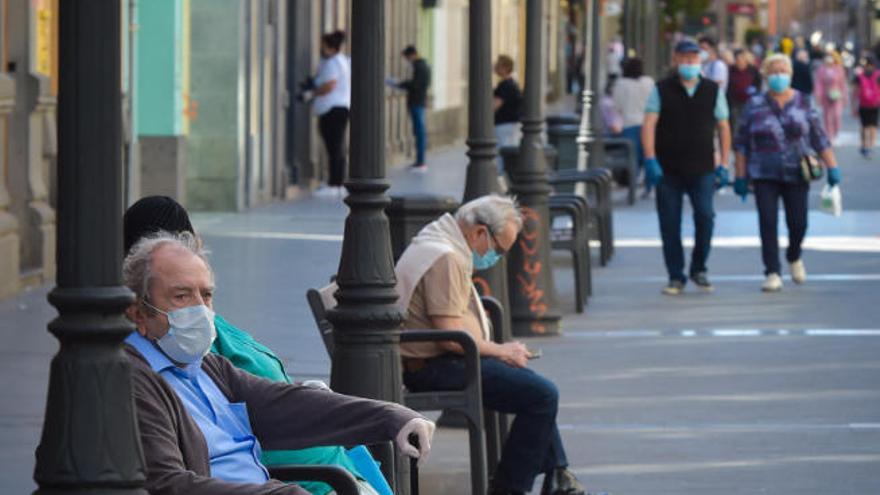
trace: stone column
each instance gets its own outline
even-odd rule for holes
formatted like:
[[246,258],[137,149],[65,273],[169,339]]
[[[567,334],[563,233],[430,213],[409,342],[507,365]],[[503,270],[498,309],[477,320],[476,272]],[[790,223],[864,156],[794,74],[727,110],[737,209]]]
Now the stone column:
[[[396,304],[398,298],[390,238],[389,223],[384,211],[390,201],[385,192],[390,186],[385,177],[384,101],[385,53],[385,1],[368,2],[357,1],[352,3],[352,28],[351,36],[352,58],[351,161],[349,178],[345,184],[349,194],[345,201],[351,210],[345,224],[343,247],[336,280],[339,288],[335,294],[338,306],[327,314],[335,329],[335,348],[331,374],[332,389],[340,393],[401,403],[402,383],[399,346],[400,327],[405,317]],[[386,476],[396,463],[388,450],[379,455]]]
[[542,76],[542,0],[527,0],[524,114],[522,118],[523,135],[518,158],[508,172],[513,182],[511,190],[518,199],[523,211],[525,219],[523,231],[511,250],[508,268],[510,291],[510,304],[514,335],[533,335],[556,334],[560,332],[560,315],[550,259],[549,213],[548,198],[552,190],[548,183],[548,175],[542,136],[544,118],[542,108],[543,91]]
[[10,210],[18,219],[21,245],[19,271],[22,283],[28,285],[40,285],[55,278],[55,213],[49,203],[49,169],[54,153],[54,128],[51,124],[55,105],[48,78],[34,71],[35,61],[32,56],[32,46],[36,37],[35,30],[34,9],[31,2],[24,0],[10,1],[8,24],[23,27],[10,32],[9,45],[9,60],[10,76],[15,80],[16,96],[9,128],[9,153],[10,161],[9,176],[11,199]]
[[[582,107],[579,134],[577,141],[579,148],[577,170],[586,170],[589,162],[590,149],[593,138],[591,122],[593,93],[592,86],[592,73],[594,69],[592,61],[586,58],[591,56],[592,42],[592,16],[590,12],[591,6],[597,0],[584,0],[583,37],[584,46],[583,50],[584,62],[584,87],[582,93]],[[583,185],[578,183],[578,193],[583,195]],[[627,2],[628,8],[632,9],[632,2]]]
[[61,349],[52,360],[42,437],[36,452],[35,480],[39,486],[35,494],[90,493],[144,495],[145,467],[135,420],[130,363],[120,346],[133,327],[122,313],[133,301],[133,293],[121,285],[122,235],[122,140],[120,24],[120,2],[115,0],[60,1],[60,94],[64,94],[59,106],[59,263],[57,287],[49,294],[49,302],[59,310],[59,317],[49,324],[49,331],[59,339]]
[[[16,219],[8,210],[10,206],[10,195],[6,180],[9,166],[8,153],[10,142],[8,138],[4,138],[0,145],[0,299],[13,295],[18,291],[20,262],[19,254],[20,242],[18,231],[19,225]],[[9,136],[10,115],[13,109],[15,97],[15,83],[6,73],[0,73],[0,136]]]

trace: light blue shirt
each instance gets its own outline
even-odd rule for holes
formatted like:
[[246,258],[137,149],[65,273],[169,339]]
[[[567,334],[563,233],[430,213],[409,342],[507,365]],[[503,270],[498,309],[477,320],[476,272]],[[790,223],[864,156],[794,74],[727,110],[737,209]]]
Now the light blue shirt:
[[[719,121],[728,120],[729,116],[729,107],[723,91],[719,88],[716,99],[715,107],[714,111],[715,119]],[[656,83],[653,87],[646,104],[645,113],[655,113],[659,114],[661,109],[661,100]],[[690,87],[684,86],[689,97],[693,97],[700,83],[700,80],[694,86]]]
[[153,369],[174,389],[187,411],[195,421],[205,438],[208,450],[212,477],[231,482],[250,483],[264,483],[269,480],[269,474],[260,462],[261,448],[252,431],[245,403],[230,403],[214,382],[201,368],[201,360],[182,368],[178,367],[156,346],[138,333],[134,331],[125,341],[142,355]]

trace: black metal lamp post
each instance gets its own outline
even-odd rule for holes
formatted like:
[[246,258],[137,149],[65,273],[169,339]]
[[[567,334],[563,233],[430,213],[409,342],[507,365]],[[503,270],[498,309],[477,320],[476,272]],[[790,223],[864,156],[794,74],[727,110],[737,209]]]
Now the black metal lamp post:
[[510,287],[510,307],[513,321],[512,330],[515,335],[535,335],[556,334],[560,332],[560,315],[550,259],[550,249],[548,197],[552,190],[548,183],[548,175],[542,136],[543,123],[542,108],[543,89],[542,78],[542,0],[528,0],[526,17],[526,56],[524,114],[522,121],[523,136],[518,159],[514,163],[506,164],[513,183],[512,192],[517,196],[525,217],[524,228],[511,251],[508,266],[508,275]]
[[63,493],[144,494],[145,469],[132,400],[130,363],[119,345],[133,329],[122,313],[135,296],[121,284],[122,237],[121,232],[122,192],[120,4],[119,0],[60,1],[60,85],[59,114],[57,287],[49,294],[49,302],[57,308],[60,316],[49,324],[49,330],[60,340],[61,347],[51,364],[47,404],[41,441],[36,451],[35,480],[39,486],[37,494]]
[[[467,141],[468,149],[467,154],[470,160],[468,165],[463,203],[485,195],[502,192],[498,180],[498,171],[496,163],[496,141],[493,130],[494,120],[492,87],[491,34],[491,1],[474,1],[470,3],[469,26],[469,134]],[[497,298],[505,308],[509,307],[509,293],[507,279],[507,260],[503,259],[491,269],[475,272],[473,280],[481,295],[488,295]],[[505,333],[509,331],[509,311],[505,311]]]
[[[383,210],[391,202],[385,192],[390,187],[385,178],[384,135],[385,2],[352,1],[352,79],[351,132],[351,163],[350,178],[345,184],[349,194],[345,201],[350,208],[350,213],[346,220],[341,257],[336,280],[339,288],[335,295],[339,305],[327,314],[335,328],[335,348],[331,374],[332,389],[340,393],[401,403],[402,385],[399,345],[400,327],[405,317],[396,304],[398,298],[390,238],[389,222]],[[389,450],[379,454],[383,469],[388,476],[395,466]]]

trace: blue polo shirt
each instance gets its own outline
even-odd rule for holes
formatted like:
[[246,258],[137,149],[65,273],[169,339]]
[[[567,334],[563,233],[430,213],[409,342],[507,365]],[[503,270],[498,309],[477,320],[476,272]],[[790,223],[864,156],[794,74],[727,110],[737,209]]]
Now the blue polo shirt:
[[231,482],[252,483],[266,483],[270,475],[260,461],[261,448],[252,431],[245,403],[230,403],[214,382],[201,368],[201,360],[182,368],[177,366],[156,346],[137,332],[132,332],[125,341],[142,355],[153,369],[174,389],[187,411],[195,421],[205,438],[208,450],[212,477]]

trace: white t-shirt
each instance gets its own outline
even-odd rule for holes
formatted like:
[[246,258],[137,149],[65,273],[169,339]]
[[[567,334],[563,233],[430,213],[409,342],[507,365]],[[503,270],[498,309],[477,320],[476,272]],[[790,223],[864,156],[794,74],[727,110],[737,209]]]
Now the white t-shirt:
[[319,87],[325,83],[333,80],[337,81],[335,87],[327,94],[315,97],[313,101],[313,109],[317,115],[322,115],[328,112],[334,107],[342,107],[349,108],[351,99],[350,68],[349,58],[341,52],[331,57],[320,61],[315,79],[315,86]]
[[654,83],[653,79],[647,76],[642,76],[637,79],[629,78],[620,78],[616,80],[613,87],[612,96],[615,108],[623,120],[623,127],[639,126],[643,124],[645,110],[648,98],[651,93]]
[[706,78],[718,83],[722,92],[726,92],[729,75],[729,71],[727,65],[721,59],[715,59],[715,60],[708,62],[703,65],[703,76]]

